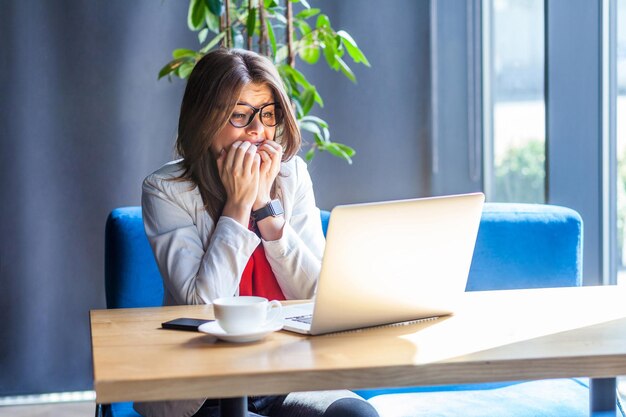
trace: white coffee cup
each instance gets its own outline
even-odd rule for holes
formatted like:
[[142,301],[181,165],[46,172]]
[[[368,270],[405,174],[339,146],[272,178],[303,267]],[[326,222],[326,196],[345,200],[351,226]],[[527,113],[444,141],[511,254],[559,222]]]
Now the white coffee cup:
[[226,297],[215,299],[213,303],[214,314],[218,325],[226,332],[230,334],[242,334],[256,330],[277,320],[281,315],[282,306],[278,300],[268,301],[266,298],[254,296],[238,296],[236,297]]

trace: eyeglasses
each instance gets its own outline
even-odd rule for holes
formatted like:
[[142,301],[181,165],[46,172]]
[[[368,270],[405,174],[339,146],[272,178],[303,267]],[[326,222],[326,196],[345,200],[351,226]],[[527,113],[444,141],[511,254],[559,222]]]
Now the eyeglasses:
[[283,121],[283,111],[279,104],[275,103],[269,103],[257,108],[245,103],[237,103],[237,104],[230,117],[229,122],[232,126],[239,128],[247,127],[253,120],[257,113],[262,124],[267,127],[274,127]]

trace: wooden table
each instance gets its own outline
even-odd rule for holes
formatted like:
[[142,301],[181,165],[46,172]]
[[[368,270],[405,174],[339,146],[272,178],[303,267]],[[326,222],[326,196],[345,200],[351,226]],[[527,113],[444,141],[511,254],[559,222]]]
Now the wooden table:
[[[212,318],[212,306],[189,306],[91,311],[91,328],[96,398],[97,403],[210,397],[221,398],[283,393],[296,391],[393,386],[431,385],[576,377],[600,378],[600,383],[609,387],[603,402],[615,405],[614,377],[626,374],[626,288],[612,286],[480,292],[466,293],[455,315],[417,323],[311,337],[281,331],[270,335],[264,341],[246,344],[230,344],[201,333],[166,330],[159,328],[162,322],[179,317]],[[603,408],[593,397],[592,411]]]

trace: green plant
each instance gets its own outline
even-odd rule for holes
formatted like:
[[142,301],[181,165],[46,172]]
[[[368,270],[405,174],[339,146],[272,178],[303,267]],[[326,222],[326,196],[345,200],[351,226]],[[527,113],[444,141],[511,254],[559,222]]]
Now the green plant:
[[[354,83],[357,79],[344,57],[349,56],[353,62],[369,66],[369,62],[352,37],[345,31],[332,29],[329,17],[316,8],[312,8],[306,0],[189,0],[187,24],[190,30],[197,32],[200,45],[199,50],[177,49],[172,52],[173,59],[160,70],[158,78],[174,75],[182,79],[186,79],[199,59],[212,49],[221,47],[253,50],[270,58],[277,67],[295,107],[301,130],[312,135],[313,141],[310,149],[306,152],[305,159],[310,162],[317,151],[326,151],[351,163],[355,150],[347,145],[332,141],[328,124],[320,118],[309,114],[315,104],[323,108],[324,102],[317,90],[296,67],[296,57],[308,64],[316,64],[322,55],[330,68],[343,74]],[[298,3],[301,10],[294,14],[293,3]],[[314,17],[315,24],[311,25]]]
[[537,139],[533,139],[518,147],[513,147],[508,150],[499,164],[495,168],[495,192],[494,201],[509,202],[541,203],[545,202],[545,147],[543,141]]

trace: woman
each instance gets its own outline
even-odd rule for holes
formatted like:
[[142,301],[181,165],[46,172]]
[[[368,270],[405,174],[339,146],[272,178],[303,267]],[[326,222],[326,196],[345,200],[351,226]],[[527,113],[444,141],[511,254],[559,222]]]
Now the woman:
[[[142,207],[145,229],[164,281],[164,305],[205,304],[219,297],[238,295],[257,295],[272,299],[305,299],[313,296],[320,269],[324,244],[319,211],[316,206],[311,181],[304,162],[295,155],[300,148],[301,138],[293,112],[277,71],[269,60],[250,51],[221,49],[209,53],[198,62],[190,76],[182,102],[176,147],[182,159],[168,164],[146,178],[143,185]],[[319,416],[378,416],[367,402],[349,391],[328,391],[251,398],[248,405],[253,415],[314,417]],[[135,404],[136,411],[147,417],[214,416],[219,412],[215,400],[197,400]]]

